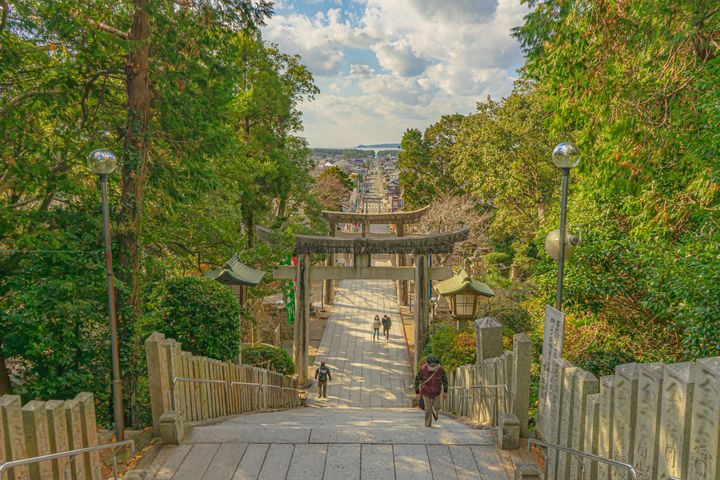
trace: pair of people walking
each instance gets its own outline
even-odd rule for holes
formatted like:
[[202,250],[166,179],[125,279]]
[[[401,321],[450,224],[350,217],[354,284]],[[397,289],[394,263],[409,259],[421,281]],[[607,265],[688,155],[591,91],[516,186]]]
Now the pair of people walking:
[[426,363],[421,366],[415,378],[415,391],[418,404],[425,412],[425,427],[431,427],[433,419],[437,420],[441,406],[440,397],[447,398],[448,386],[448,380],[444,368],[440,365],[439,360],[435,355],[429,355],[426,360]]
[[388,341],[389,337],[389,333],[391,328],[392,322],[391,318],[386,314],[380,319],[379,315],[375,315],[373,322],[373,341],[380,338],[380,327],[383,326],[383,334]]

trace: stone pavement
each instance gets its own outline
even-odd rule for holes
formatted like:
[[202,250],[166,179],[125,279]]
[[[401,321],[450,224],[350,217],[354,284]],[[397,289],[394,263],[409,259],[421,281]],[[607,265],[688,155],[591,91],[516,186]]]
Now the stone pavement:
[[406,479],[410,480],[457,479],[508,480],[494,445],[494,431],[474,429],[443,416],[432,428],[424,428],[420,410],[404,408],[383,409],[345,407],[341,408],[302,408],[288,411],[241,415],[214,426],[196,427],[182,446],[163,448],[150,470],[150,478],[157,480],[243,480],[248,479],[347,480],[358,479],[379,480]]
[[[308,403],[312,405],[338,407],[410,407],[413,376],[409,366],[408,354],[393,282],[388,280],[343,280],[340,285],[315,361],[317,367],[322,359],[332,370],[332,380],[329,384],[327,399],[317,399],[316,390],[312,391]],[[372,340],[372,320],[375,315],[382,316],[387,313],[393,320],[389,339]]]

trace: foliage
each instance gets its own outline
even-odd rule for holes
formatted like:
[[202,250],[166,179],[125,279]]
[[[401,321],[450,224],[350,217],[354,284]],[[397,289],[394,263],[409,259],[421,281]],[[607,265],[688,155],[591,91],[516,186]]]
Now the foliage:
[[235,297],[228,287],[205,277],[181,277],[157,284],[150,294],[146,305],[148,309],[147,317],[143,322],[143,329],[146,334],[157,331],[180,342],[186,350],[194,354],[225,361],[234,359],[238,356],[240,341],[240,321],[241,309]]
[[314,195],[322,205],[325,210],[342,211],[342,204],[348,200],[354,186],[354,183],[350,176],[337,166],[333,166],[323,171],[316,180],[313,192]]
[[462,181],[457,183],[453,177],[450,163],[453,155],[452,150],[458,130],[463,118],[460,114],[442,116],[440,120],[426,129],[423,135],[418,129],[408,129],[403,136],[398,157],[399,180],[403,193],[404,204],[410,209],[418,208],[426,205],[439,197],[457,192]]
[[460,365],[475,364],[476,345],[474,333],[470,331],[458,332],[452,323],[440,323],[435,326],[435,330],[430,336],[427,344],[422,353],[422,357],[426,357],[431,354],[436,355],[448,373]]
[[545,221],[546,211],[556,197],[558,173],[547,157],[554,146],[545,128],[547,115],[541,96],[531,82],[519,81],[511,95],[499,101],[488,99],[477,104],[477,112],[464,118],[458,130],[456,142],[453,150],[454,156],[452,173],[458,182],[466,182],[465,189],[476,197],[492,205],[496,211],[492,231],[497,238],[519,239],[525,242],[531,240],[538,226]]
[[[107,357],[103,262],[92,263],[77,252],[98,250],[102,244],[96,177],[88,172],[83,161],[93,148],[104,147],[116,151],[121,162],[117,172],[109,177],[110,216],[113,228],[121,360],[128,426],[138,426],[138,376],[143,375],[140,321],[149,284],[177,276],[197,273],[221,264],[237,252],[253,266],[266,266],[290,253],[290,244],[283,241],[273,249],[254,244],[253,229],[259,222],[283,232],[314,233],[324,229],[317,200],[312,198],[309,153],[305,140],[295,135],[303,128],[299,104],[318,93],[311,75],[297,56],[286,55],[262,40],[259,28],[272,13],[270,2],[151,2],[144,0],[124,3],[22,0],[2,5],[0,72],[0,125],[5,137],[0,149],[0,248],[10,251],[0,257],[0,297],[3,334],[0,344],[0,367],[9,355],[29,368],[17,391],[43,395],[64,390],[90,390],[101,403],[108,395],[110,382],[98,371]],[[40,358],[41,352],[54,351],[53,345],[64,345],[69,357]],[[65,371],[73,356],[84,365],[72,379]],[[76,253],[27,254],[21,250],[68,250]],[[0,394],[7,391],[3,369],[0,373]],[[78,300],[70,307],[67,298]],[[107,408],[98,402],[99,413]]]
[[[719,147],[717,103],[720,99],[720,89],[714,79],[720,69],[720,48],[715,40],[720,11],[706,2],[674,2],[667,0],[640,2],[573,2],[552,0],[527,2],[535,8],[517,33],[530,55],[525,71],[536,81],[545,101],[545,108],[555,113],[549,125],[554,133],[569,128],[584,154],[570,194],[570,223],[583,227],[583,243],[567,268],[566,284],[568,307],[575,311],[642,338],[645,332],[654,332],[671,360],[717,355],[720,332],[716,322],[719,304],[711,292],[717,290],[720,241],[717,210],[720,172],[716,158]],[[552,262],[541,261],[537,276],[545,299],[549,296]]]
[[270,370],[287,375],[291,375],[295,373],[295,368],[292,358],[284,349],[268,345],[259,345],[259,346],[248,348],[243,348],[242,353],[243,359],[243,363]]
[[486,302],[480,302],[480,309],[479,317],[493,317],[505,327],[506,336],[511,336],[517,333],[526,333],[532,331],[533,327],[529,313],[525,307],[513,299],[503,296],[497,296],[490,299]]

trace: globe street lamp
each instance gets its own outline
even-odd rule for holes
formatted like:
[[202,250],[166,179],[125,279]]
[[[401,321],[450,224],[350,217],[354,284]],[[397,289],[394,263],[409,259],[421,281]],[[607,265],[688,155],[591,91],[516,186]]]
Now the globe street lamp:
[[580,160],[580,153],[576,146],[571,143],[564,142],[557,145],[553,151],[552,155],[552,159],[556,167],[560,169],[562,173],[561,206],[561,212],[558,246],[558,272],[556,298],[556,310],[562,311],[562,295],[564,264],[567,249],[566,240],[566,213],[568,189],[570,170],[578,165]]
[[107,292],[108,302],[111,353],[112,385],[114,423],[115,436],[117,441],[124,440],[124,427],[122,389],[119,368],[119,353],[117,333],[116,310],[111,244],[107,183],[107,176],[114,172],[117,166],[117,158],[112,151],[104,149],[97,149],[88,154],[87,165],[91,171],[99,176],[102,202],[104,243],[106,266]]

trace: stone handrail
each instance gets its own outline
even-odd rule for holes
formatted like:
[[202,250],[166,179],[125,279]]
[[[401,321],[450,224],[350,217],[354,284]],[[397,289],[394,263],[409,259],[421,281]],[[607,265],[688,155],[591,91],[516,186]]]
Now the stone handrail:
[[[720,467],[717,462],[720,451],[720,357],[675,364],[652,363],[646,364],[631,363],[616,367],[615,375],[598,378],[591,373],[577,368],[561,357],[552,366],[548,392],[551,400],[548,411],[538,418],[538,434],[548,442],[632,465],[637,469],[639,479],[648,480],[676,478],[706,480],[720,478]],[[628,474],[610,466],[587,459],[579,459],[562,452],[548,451],[546,460],[547,478],[570,480],[578,478],[626,479]]]
[[[91,393],[81,393],[71,400],[30,401],[23,407],[19,396],[7,395],[0,397],[0,463],[11,462],[73,450],[96,447],[98,445],[94,399]],[[58,480],[65,479],[64,471],[68,469],[72,479],[80,480],[100,480],[101,476],[99,455],[97,451],[85,451],[72,461],[66,455],[59,458],[51,458],[28,465],[23,462],[13,468],[10,478],[21,479],[33,478]],[[1,473],[0,478],[8,478]]]
[[255,367],[216,360],[182,351],[180,344],[172,339],[166,339],[163,334],[155,332],[145,342],[153,424],[156,434],[160,434],[166,443],[179,443],[184,437],[186,423],[203,421],[253,411],[297,407],[301,403],[295,378]]
[[528,437],[528,422],[531,354],[530,347],[530,339],[523,333],[513,336],[513,351],[503,351],[502,340],[502,325],[491,319],[476,320],[477,360],[475,365],[466,365],[458,367],[447,376],[450,387],[448,398],[445,402],[445,409],[478,422],[498,426],[501,414],[514,414],[519,422],[521,436]]

